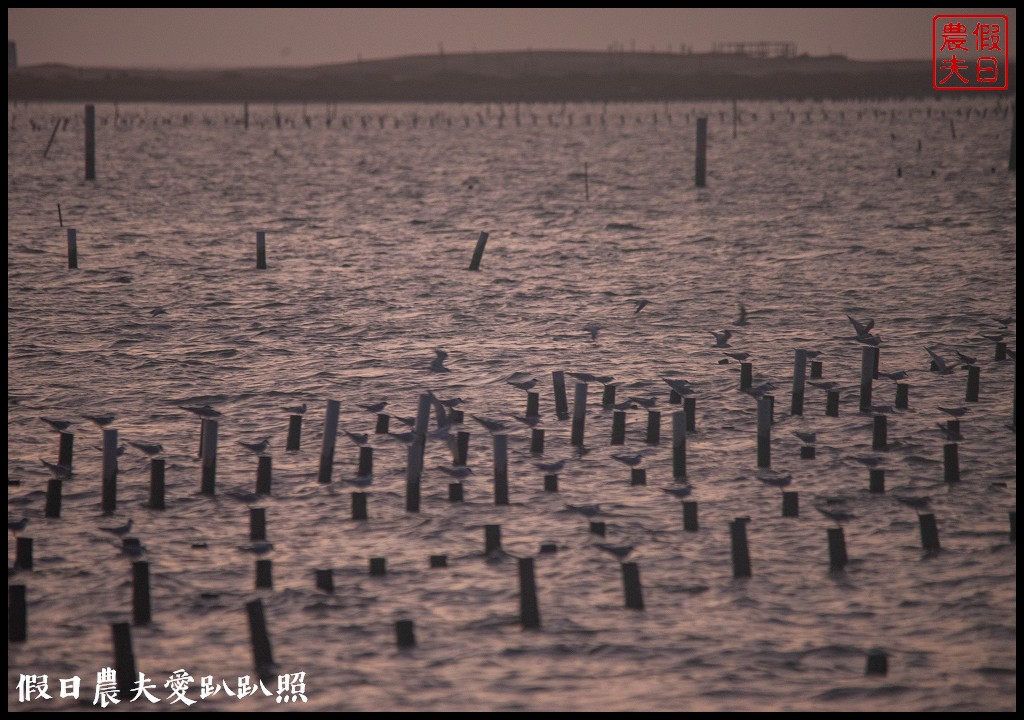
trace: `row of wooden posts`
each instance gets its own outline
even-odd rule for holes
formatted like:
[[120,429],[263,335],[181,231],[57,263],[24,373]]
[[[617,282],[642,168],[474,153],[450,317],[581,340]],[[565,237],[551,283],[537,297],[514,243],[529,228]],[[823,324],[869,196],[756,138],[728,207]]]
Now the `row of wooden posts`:
[[[432,398],[426,393],[420,397],[407,470],[406,511],[419,512],[419,484]],[[684,402],[684,411],[673,413],[673,478],[683,481],[686,476],[686,431],[694,429],[695,398],[681,398],[674,390],[670,402]],[[102,509],[108,513],[116,510],[117,429],[104,429]],[[524,628],[540,627],[532,557],[519,560],[521,621]],[[218,422],[204,418],[201,436],[202,493],[215,494]],[[340,402],[328,400],[318,482],[331,483]],[[133,621],[140,626],[151,621],[148,562],[138,561],[133,564]],[[751,572],[745,517],[730,522],[734,578],[749,577]],[[758,466],[770,467],[770,429],[773,419],[774,397],[766,395],[758,399]],[[270,665],[270,651],[261,604],[257,601],[248,605],[257,668]],[[507,435],[494,435],[495,504],[508,504]],[[12,640],[26,639],[25,586],[12,584],[9,595],[9,635]],[[863,348],[860,410],[871,411],[871,383],[877,371],[878,347]],[[579,382],[575,387],[571,444],[583,445],[588,385]],[[626,607],[643,610],[643,599],[637,564],[622,563]],[[802,415],[806,352],[796,350],[791,414]],[[840,570],[849,562],[842,527],[828,530],[830,568]],[[164,460],[152,458],[150,508],[164,509]],[[922,547],[930,552],[941,549],[934,514],[920,514]],[[558,419],[569,419],[564,373],[556,370],[551,376]],[[944,447],[944,478],[947,483],[959,481],[958,446],[951,442]],[[54,477],[48,485],[45,516],[60,517],[62,478]],[[266,516],[263,508],[250,509],[250,538],[256,541],[266,539]],[[271,493],[271,458],[261,455],[257,472],[257,494]],[[70,470],[73,462],[73,433],[61,432],[58,464]],[[123,659],[131,655],[127,624],[115,625],[116,657]],[[17,566],[32,569],[32,538],[18,537]],[[698,530],[697,501],[683,501],[683,530]],[[271,561],[256,560],[256,587],[272,587]],[[396,624],[397,643],[405,648],[415,643],[411,619]],[[782,492],[782,516],[798,517],[799,501],[796,491]],[[500,525],[485,526],[485,553],[501,550]],[[368,519],[366,493],[352,493],[352,518],[359,521]],[[873,448],[887,449],[885,415],[874,418]],[[292,415],[289,422],[288,450],[299,449],[302,415]],[[660,439],[660,412],[650,410],[646,441],[655,445]],[[622,443],[626,412],[617,409],[613,418],[613,445]],[[360,447],[359,475],[372,475],[372,447]],[[470,434],[458,432],[455,463],[465,464]],[[979,375],[974,365],[969,371],[967,401],[977,401]],[[884,470],[871,470],[869,488],[872,493],[884,493]],[[316,571],[317,588],[332,592],[334,583],[330,570]],[[543,429],[534,428],[530,450],[543,453]],[[370,558],[370,575],[386,574],[385,558]],[[752,375],[751,363],[741,364],[741,389],[749,389]],[[538,393],[529,392],[526,413],[537,416]],[[449,500],[462,501],[461,483],[449,485]],[[645,485],[646,471],[634,467],[630,482]],[[558,491],[557,474],[544,476],[546,491]],[[603,405],[614,405],[615,386],[605,386]],[[387,414],[378,415],[377,432],[388,432]],[[446,567],[447,556],[431,556],[431,567]],[[590,531],[604,536],[604,522],[592,521]],[[1015,542],[1015,511],[1010,512],[1010,537]],[[811,377],[820,376],[821,366],[816,360],[811,367]],[[837,405],[838,396],[829,396],[828,411]],[[462,422],[461,412],[453,410],[453,421]],[[124,538],[126,546],[138,540]],[[897,392],[905,403],[908,394]]]
[[[96,176],[95,115],[95,105],[85,105],[85,180],[94,180]],[[696,152],[695,185],[701,188],[706,186],[707,163],[706,158],[707,130],[707,116],[696,117]],[[1015,171],[1015,111],[1010,148],[1008,170]],[[734,108],[733,134],[735,138],[738,114]],[[53,134],[44,153],[45,157],[56,133],[57,125],[55,125]],[[248,127],[248,105],[245,107],[245,126]],[[956,136],[955,127],[951,118],[951,129],[954,140]],[[586,188],[585,193],[589,200],[589,182],[585,179]],[[811,115],[808,110],[808,120]]]

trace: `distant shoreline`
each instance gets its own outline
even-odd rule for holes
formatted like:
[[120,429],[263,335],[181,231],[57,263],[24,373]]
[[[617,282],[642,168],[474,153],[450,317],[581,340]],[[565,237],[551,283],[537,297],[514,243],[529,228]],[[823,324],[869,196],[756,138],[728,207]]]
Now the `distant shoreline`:
[[[679,101],[725,99],[856,99],[955,95],[933,90],[930,61],[854,61],[843,56],[771,58],[726,54],[615,53],[547,51],[415,56],[313,67],[197,70],[123,69],[41,65],[19,68],[8,73],[8,101],[183,102],[222,103],[263,102],[579,102]],[[1015,64],[1010,65],[1010,88],[1003,95],[1015,94]]]

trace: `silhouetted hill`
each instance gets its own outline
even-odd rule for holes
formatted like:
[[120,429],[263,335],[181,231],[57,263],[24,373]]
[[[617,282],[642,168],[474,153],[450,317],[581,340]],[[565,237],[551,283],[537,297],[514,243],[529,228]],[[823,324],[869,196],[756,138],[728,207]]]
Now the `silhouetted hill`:
[[[774,58],[757,58],[745,55],[548,51],[540,52],[505,52],[415,56],[301,68],[274,68],[184,71],[70,67],[63,65],[24,66],[8,74],[8,100],[181,102],[430,101],[631,101],[742,98],[811,98],[918,97],[933,94],[929,61],[854,61],[842,56]],[[1009,92],[1015,92],[1015,66],[1011,65]]]

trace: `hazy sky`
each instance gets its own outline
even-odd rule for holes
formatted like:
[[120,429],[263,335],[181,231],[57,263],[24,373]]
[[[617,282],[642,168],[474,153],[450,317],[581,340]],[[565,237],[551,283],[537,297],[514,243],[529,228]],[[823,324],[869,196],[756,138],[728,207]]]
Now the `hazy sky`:
[[[180,68],[291,65],[303,66],[414,54],[433,54],[443,45],[445,53],[498,50],[553,49],[606,50],[613,42],[645,51],[691,46],[695,52],[706,52],[717,41],[785,40],[797,42],[798,51],[813,54],[841,53],[855,59],[930,59],[933,15],[964,13],[964,9],[923,8],[901,9],[443,9],[410,8],[342,9],[130,9],[8,8],[8,37],[17,43],[19,65],[58,63],[87,66]],[[1011,56],[1015,58],[1015,8],[973,9],[974,13],[1006,14],[1009,18]]]

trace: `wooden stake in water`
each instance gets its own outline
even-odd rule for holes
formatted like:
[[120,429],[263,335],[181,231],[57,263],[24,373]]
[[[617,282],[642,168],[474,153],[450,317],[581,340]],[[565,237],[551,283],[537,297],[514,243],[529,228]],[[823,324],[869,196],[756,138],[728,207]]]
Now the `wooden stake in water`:
[[622,564],[622,571],[625,600],[625,606],[631,609],[644,610],[644,603],[638,565],[634,562],[627,562]]
[[626,412],[621,410],[616,410],[613,414],[612,432],[610,445],[623,445],[625,440]]
[[868,347],[862,348],[862,356],[860,386],[860,397],[859,408],[862,413],[871,411],[872,385],[874,374],[874,348]]
[[867,653],[866,660],[865,675],[887,675],[887,655],[884,651],[877,649],[873,649]]
[[558,420],[565,420],[569,418],[564,371],[552,371],[553,388],[555,400],[556,412],[556,416]]
[[118,433],[117,429],[103,429],[102,496],[102,509],[104,513],[112,513],[116,511],[117,497],[117,490],[116,486],[118,465],[117,461]]
[[58,210],[58,214],[60,227],[63,227],[62,212],[60,203],[57,204]]
[[24,642],[27,638],[27,610],[26,585],[9,585],[8,637],[10,642]]
[[758,467],[770,467],[771,447],[771,405],[767,396],[763,396],[757,400],[757,463]]
[[485,554],[489,555],[501,549],[501,530],[500,525],[485,525]]
[[944,445],[944,451],[943,455],[944,463],[944,479],[946,483],[959,482],[960,478],[958,455],[958,445],[955,443],[949,443]]
[[288,419],[288,440],[285,448],[288,452],[293,453],[299,450],[299,447],[302,441],[302,415],[290,415]]
[[255,668],[261,673],[268,671],[274,663],[264,613],[262,600],[255,600],[245,604],[249,622],[251,642],[253,651]]
[[869,492],[876,494],[881,494],[885,492],[885,473],[884,469],[873,469],[869,471]]
[[250,508],[249,512],[250,526],[250,540],[259,541],[265,541],[267,537],[266,530],[266,512],[265,508]]
[[937,526],[934,514],[928,514],[919,514],[919,520],[922,546],[926,551],[933,552],[941,550],[938,535]]
[[272,458],[269,456],[261,455],[258,459],[258,463],[256,479],[256,494],[261,495],[270,495],[272,487]]
[[473,254],[469,268],[470,271],[478,271],[489,235],[487,232],[481,231]]
[[333,572],[331,569],[318,569],[315,572],[316,589],[329,593],[334,593]]
[[797,491],[783,491],[782,496],[782,517],[794,518],[799,516],[799,495]]
[[85,106],[85,180],[95,180],[96,174],[95,145],[95,106],[90,104]]
[[734,578],[750,577],[752,573],[746,531],[746,525],[748,521],[746,518],[738,518],[730,522],[730,530]]
[[673,412],[673,439],[672,443],[673,453],[673,478],[677,481],[683,481],[686,477],[686,428],[687,420],[685,411]]
[[887,416],[883,415],[875,415],[873,419],[873,437],[872,446],[873,450],[888,450],[887,435]]
[[149,563],[145,561],[137,561],[132,563],[133,577],[133,625],[147,625],[151,620],[151,603],[150,594]]
[[539,417],[539,393],[531,391],[527,393],[527,401],[525,417],[530,418]]
[[261,559],[255,561],[255,588],[272,588],[273,584],[272,577],[272,561],[268,559]]
[[507,464],[508,436],[503,434],[493,435],[494,477],[494,501],[496,505],[509,505],[508,471]]
[[843,528],[830,528],[827,532],[830,563],[830,568],[834,571],[842,570],[848,562],[844,533]]
[[249,127],[249,105],[247,102],[243,104],[243,126],[246,131]]
[[68,269],[78,269],[77,243],[77,231],[73,228],[67,228],[67,245]]
[[153,458],[150,462],[150,491],[148,507],[154,510],[165,510],[165,460],[162,458]]
[[449,483],[448,487],[449,495],[448,493],[449,502],[463,502],[464,498],[464,489],[461,482],[457,482],[453,483]]
[[649,410],[647,427],[646,440],[647,444],[656,445],[660,444],[660,434],[661,416],[660,411]]
[[741,371],[740,374],[740,390],[742,391],[752,389],[752,363],[748,362],[742,362],[740,366]]
[[896,388],[895,409],[908,409],[909,405],[909,385],[906,383],[897,383]]
[[538,428],[533,428],[531,432],[531,447],[530,452],[535,455],[542,455],[544,451],[545,433],[544,429]]
[[575,390],[571,436],[571,444],[575,446],[584,446],[584,441],[585,425],[587,394],[587,385],[584,383],[576,383]]
[[463,466],[467,464],[468,458],[468,448],[471,434],[467,431],[458,431],[456,437],[456,448],[454,464]]
[[585,161],[584,168],[585,197],[586,201],[589,201],[589,190],[588,167],[588,163]]
[[683,400],[683,408],[686,415],[687,422],[686,427],[687,432],[696,432],[696,398],[692,397],[685,397]]
[[33,539],[25,537],[18,537],[16,545],[16,559],[15,566],[21,569],[28,570],[33,570]]
[[43,154],[43,159],[45,160],[52,144],[53,143],[61,122],[59,118],[55,123],[53,130],[50,137]]
[[642,468],[631,468],[631,478],[630,482],[631,486],[644,486],[647,484],[646,479],[646,469]]
[[606,385],[603,390],[602,399],[602,407],[609,407],[615,404],[616,389],[616,385]]
[[138,678],[131,637],[131,630],[128,622],[112,624],[112,634],[114,649],[114,669],[116,674],[118,689],[123,700],[126,697]]
[[524,629],[534,629],[540,627],[540,618],[537,597],[533,558],[520,558],[518,562],[520,597],[520,616],[521,624]]
[[389,426],[390,416],[386,413],[378,413],[375,428],[375,434],[387,434],[389,431]]
[[62,498],[62,479],[58,478],[51,478],[48,482],[46,496],[45,517],[52,518],[59,518],[61,514]]
[[263,231],[256,231],[256,268],[262,270],[267,269],[266,256],[266,233]]
[[414,626],[414,621],[405,619],[407,620],[399,620],[395,622],[396,643],[399,648],[410,648],[416,645]]
[[201,462],[202,467],[201,492],[208,495],[215,495],[217,453],[218,437],[218,424],[217,420],[206,418],[203,427],[203,452]]
[[839,417],[839,406],[840,394],[838,390],[827,390],[826,411],[826,415],[832,417]]
[[558,492],[558,474],[548,474],[544,476],[544,492]]
[[58,460],[59,465],[66,467],[71,470],[73,462],[73,446],[74,434],[66,431],[61,431],[60,436]]
[[802,416],[803,408],[807,358],[805,349],[797,349],[795,352],[793,385],[792,392],[791,415],[795,415]]
[[966,394],[966,402],[978,402],[980,386],[980,367],[972,364],[968,369],[968,378]]
[[810,378],[813,379],[820,379],[823,377],[822,368],[822,361],[811,361]]
[[698,505],[696,501],[683,501],[683,527],[684,531],[695,532],[699,530],[698,515]]
[[327,404],[318,477],[318,482],[322,484],[330,483],[332,479],[333,460],[337,433],[340,408],[340,402],[336,400],[328,400]]
[[697,118],[696,139],[696,156],[695,183],[696,187],[701,188],[706,187],[706,164],[707,121],[706,117]]

